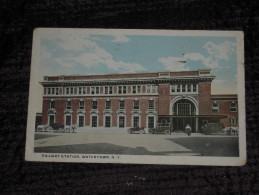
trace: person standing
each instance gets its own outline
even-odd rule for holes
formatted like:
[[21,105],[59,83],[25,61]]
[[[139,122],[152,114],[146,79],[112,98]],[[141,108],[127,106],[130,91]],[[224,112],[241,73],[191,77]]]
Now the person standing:
[[190,125],[188,123],[185,128],[185,131],[188,135],[189,137],[191,134],[191,130],[192,130]]

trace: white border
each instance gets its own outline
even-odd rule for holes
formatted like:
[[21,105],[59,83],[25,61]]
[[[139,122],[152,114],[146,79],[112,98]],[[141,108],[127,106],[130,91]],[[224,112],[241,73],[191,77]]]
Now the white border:
[[[60,28],[36,28],[33,33],[33,43],[30,80],[28,114],[27,123],[26,145],[25,160],[31,161],[79,162],[98,163],[122,163],[145,164],[164,164],[187,165],[206,165],[229,166],[240,166],[246,163],[246,138],[245,107],[245,93],[244,70],[244,36],[242,31],[201,31],[179,30],[152,30],[106,29],[82,29]],[[115,158],[104,159],[94,158],[61,158],[62,154],[55,154],[60,157],[42,157],[43,154],[39,153],[34,153],[34,144],[35,122],[36,111],[38,102],[37,103],[38,90],[37,85],[39,72],[40,38],[50,33],[54,35],[61,34],[83,34],[115,35],[113,34],[122,35],[138,35],[169,36],[199,36],[197,37],[208,36],[216,37],[220,36],[231,37],[236,37],[237,41],[237,66],[238,100],[239,122],[239,129],[241,129],[239,136],[239,157],[214,157],[178,156],[164,156],[132,155],[113,155]],[[103,156],[98,154],[86,154],[86,156]],[[67,154],[76,156],[74,155],[82,156],[82,154]]]

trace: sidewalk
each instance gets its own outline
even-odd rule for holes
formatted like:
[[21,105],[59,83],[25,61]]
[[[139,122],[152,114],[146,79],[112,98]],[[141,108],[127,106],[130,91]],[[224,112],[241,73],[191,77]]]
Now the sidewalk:
[[80,127],[76,129],[75,132],[82,133],[122,133],[127,134],[128,132],[127,133],[128,128],[124,128],[112,127],[107,128],[109,127]]

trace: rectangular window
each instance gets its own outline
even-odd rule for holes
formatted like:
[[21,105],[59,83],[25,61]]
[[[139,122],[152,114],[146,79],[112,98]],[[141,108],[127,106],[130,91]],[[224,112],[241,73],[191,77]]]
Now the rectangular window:
[[151,93],[151,85],[147,85],[147,93]]
[[127,87],[125,86],[123,86],[123,94],[126,94],[127,92]]
[[187,87],[187,92],[191,92],[191,84],[188,84]]
[[86,87],[83,87],[83,94],[86,94]]
[[106,85],[105,90],[105,94],[108,94],[108,87]]
[[97,109],[97,101],[93,101],[92,104],[92,109]]
[[177,92],[181,92],[181,86],[179,85],[177,85]]
[[238,124],[238,118],[230,118],[230,124]]
[[152,93],[156,93],[157,91],[157,86],[153,85],[152,86]]
[[154,128],[154,117],[148,117],[148,128]]
[[113,87],[111,85],[109,88],[109,94],[113,94]]
[[139,109],[139,101],[137,100],[134,101],[134,107],[133,105],[134,109]]
[[92,116],[92,127],[97,127],[97,116]]
[[84,125],[84,116],[79,116],[79,127],[83,127]]
[[71,87],[70,90],[70,94],[73,94],[73,87]]
[[95,94],[95,87],[91,87],[91,94]]
[[79,101],[79,109],[84,109],[84,104],[85,106],[84,102],[85,101]]
[[110,101],[106,101],[106,105],[105,108],[107,109],[111,109],[111,102]]
[[118,94],[122,94],[122,86],[118,86]]
[[136,92],[136,86],[132,86],[132,93],[135,94]]
[[119,101],[119,109],[125,109],[125,102],[123,101]]
[[139,127],[139,116],[134,116],[133,119],[133,127]]
[[154,100],[149,100],[148,103],[148,109],[154,109]]
[[171,91],[172,93],[176,92],[176,86],[175,85],[171,85]]
[[81,95],[82,93],[82,88],[80,87],[78,87],[78,94]]
[[56,95],[60,94],[59,93],[59,88],[56,88]]
[[124,125],[125,121],[125,117],[123,116],[119,116],[119,126],[120,128],[124,128],[125,124]]
[[212,111],[214,112],[218,112],[219,110],[219,104],[216,102],[214,102],[212,106]]
[[50,101],[50,109],[55,109],[55,101]]
[[68,96],[69,92],[69,88],[66,88],[66,93]]
[[55,94],[55,88],[52,88],[52,94]]
[[95,91],[96,89],[96,94],[99,94],[100,93],[100,89],[101,88],[97,87],[96,87]]
[[182,92],[186,92],[186,85],[182,85]]
[[69,126],[71,125],[71,119],[72,119],[71,115],[66,115],[66,125]]
[[71,109],[72,108],[72,104],[71,101],[67,101],[66,104],[66,109]]
[[51,90],[52,89],[48,88],[48,94],[51,94]]
[[237,107],[235,102],[232,102],[230,106],[230,111],[232,112],[236,112],[237,111]]
[[105,116],[105,127],[111,127],[111,117],[109,116]]
[[196,92],[197,91],[197,87],[196,84],[193,84],[193,92]]
[[137,93],[141,93],[141,86],[137,86]]

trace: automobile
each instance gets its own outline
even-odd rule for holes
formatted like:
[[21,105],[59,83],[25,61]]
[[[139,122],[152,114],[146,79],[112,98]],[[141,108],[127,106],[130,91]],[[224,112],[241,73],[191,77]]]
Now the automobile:
[[172,133],[173,129],[170,123],[158,123],[156,127],[154,128],[149,128],[148,131],[149,134],[162,133],[168,134],[168,135]]
[[54,131],[60,131],[58,132],[64,131],[64,125],[59,123],[54,123],[51,125],[51,129],[52,133]]
[[136,133],[144,134],[145,132],[143,127],[131,127],[133,128],[129,128],[128,131],[129,134]]

